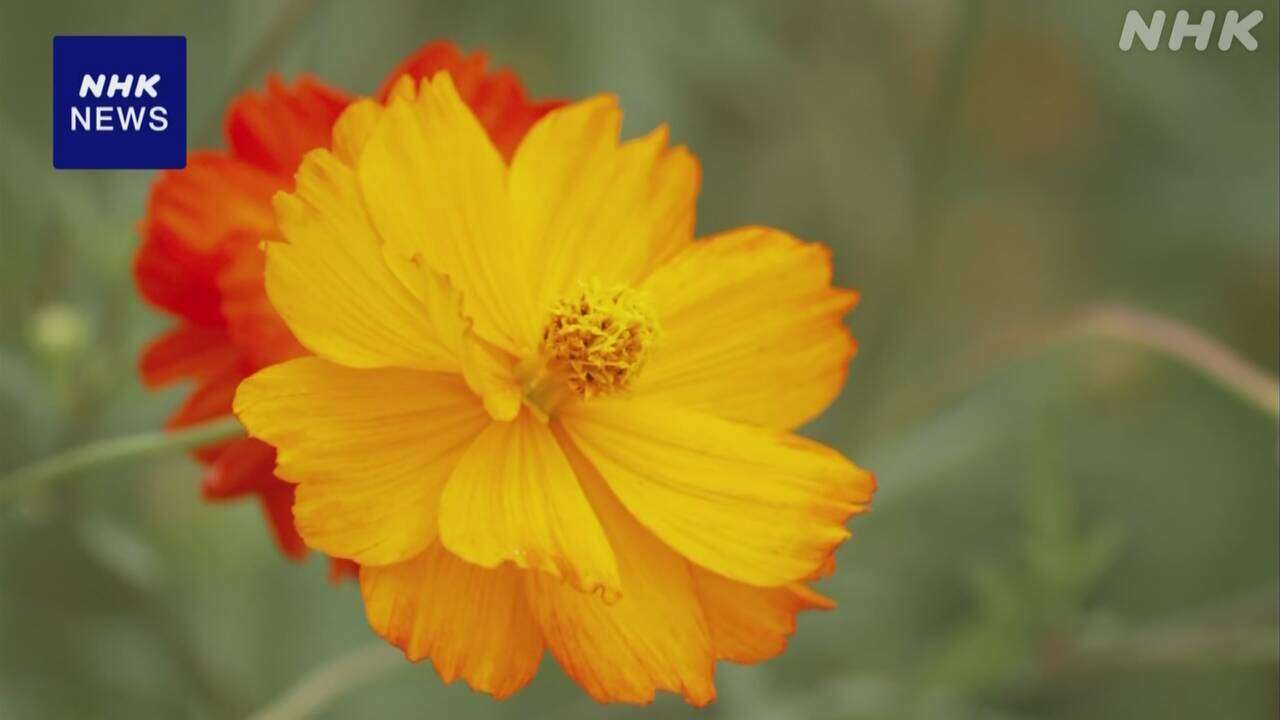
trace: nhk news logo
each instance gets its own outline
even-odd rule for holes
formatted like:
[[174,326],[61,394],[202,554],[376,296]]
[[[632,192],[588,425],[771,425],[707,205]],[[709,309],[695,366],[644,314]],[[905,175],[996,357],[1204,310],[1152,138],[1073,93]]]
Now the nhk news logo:
[[59,169],[130,169],[186,167],[186,38],[179,36],[57,36],[53,38],[53,166]]
[[[1208,48],[1217,28],[1217,48],[1221,51],[1228,51],[1237,43],[1250,52],[1257,50],[1258,42],[1251,32],[1264,20],[1264,14],[1260,9],[1244,14],[1236,10],[1228,10],[1218,23],[1218,15],[1212,10],[1205,10],[1196,22],[1192,21],[1191,12],[1181,10],[1176,13],[1167,38],[1167,46],[1170,51],[1179,51],[1187,39],[1194,40],[1194,50],[1202,52]],[[1137,10],[1129,10],[1125,17],[1119,41],[1119,49],[1127,52],[1131,50],[1136,38],[1149,51],[1155,51],[1161,47],[1168,14],[1162,10],[1153,11],[1148,20]]]

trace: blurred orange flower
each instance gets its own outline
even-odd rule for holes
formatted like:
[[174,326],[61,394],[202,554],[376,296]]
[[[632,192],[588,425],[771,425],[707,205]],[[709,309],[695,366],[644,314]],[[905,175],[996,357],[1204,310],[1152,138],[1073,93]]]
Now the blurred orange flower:
[[871,503],[875,480],[837,452],[791,432],[824,410],[840,392],[855,345],[842,320],[857,294],[831,286],[830,252],[769,227],[740,228],[695,241],[692,234],[701,170],[686,148],[669,146],[667,128],[621,143],[621,112],[612,96],[600,96],[554,110],[533,125],[512,154],[494,145],[447,71],[419,83],[399,80],[388,103],[353,103],[334,124],[332,149],[307,154],[293,188],[274,199],[282,239],[266,242],[266,293],[294,337],[314,353],[263,369],[239,385],[234,409],[251,434],[278,448],[278,475],[298,485],[294,516],[306,544],[358,563],[366,614],[372,628],[415,660],[429,657],[440,675],[501,698],[514,693],[534,676],[545,647],[590,695],[600,701],[647,702],[663,689],[701,706],[714,698],[715,661],[757,662],[782,652],[800,610],[832,606],[807,583],[831,571],[833,551],[849,536],[844,523]]
[[[270,199],[276,192],[293,188],[294,174],[308,150],[329,146],[332,125],[354,98],[305,76],[288,85],[272,76],[264,93],[245,92],[231,104],[224,122],[227,150],[191,152],[186,169],[161,173],[151,189],[145,218],[139,223],[142,241],[133,270],[140,293],[148,302],[175,318],[177,325],[154,340],[140,358],[140,372],[147,387],[158,388],[180,380],[193,380],[196,388],[166,424],[172,429],[229,415],[235,386],[257,369],[305,354],[264,294],[262,241],[278,236]],[[529,127],[560,101],[530,102],[518,78],[509,70],[487,71],[484,53],[464,55],[449,41],[427,44],[393,70],[374,98],[384,102],[393,82],[404,76],[416,79],[446,69],[456,78],[461,96],[472,109],[499,150],[508,158]],[[208,467],[201,490],[208,500],[258,497],[282,552],[297,559],[308,552],[291,518],[295,487],[274,476],[275,450],[256,439],[241,439],[199,449],[195,455]],[[335,559],[333,567],[335,577],[354,566]]]

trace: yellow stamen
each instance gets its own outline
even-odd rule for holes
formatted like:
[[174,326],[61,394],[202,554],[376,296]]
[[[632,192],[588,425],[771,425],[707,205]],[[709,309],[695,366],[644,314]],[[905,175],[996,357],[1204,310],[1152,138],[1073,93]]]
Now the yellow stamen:
[[582,284],[578,294],[560,301],[552,309],[550,319],[543,333],[541,350],[549,372],[562,378],[569,389],[584,399],[618,392],[626,388],[643,367],[658,332],[656,318],[648,298],[644,293],[625,286],[604,287],[598,281]]

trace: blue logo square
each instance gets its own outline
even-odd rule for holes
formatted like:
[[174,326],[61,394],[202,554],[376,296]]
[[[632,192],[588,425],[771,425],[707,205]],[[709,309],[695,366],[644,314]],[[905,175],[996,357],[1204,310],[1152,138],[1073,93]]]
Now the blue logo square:
[[60,169],[138,169],[183,168],[186,164],[186,38],[182,36],[54,36],[53,41],[53,117],[52,121],[53,167]]

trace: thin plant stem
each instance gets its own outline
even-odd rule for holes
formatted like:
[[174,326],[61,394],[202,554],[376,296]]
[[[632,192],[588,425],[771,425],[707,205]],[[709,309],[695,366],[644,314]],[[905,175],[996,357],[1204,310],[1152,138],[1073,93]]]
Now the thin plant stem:
[[1117,305],[1099,306],[1085,315],[1079,326],[1084,333],[1128,341],[1169,356],[1198,371],[1210,380],[1274,417],[1280,417],[1280,381],[1274,376],[1248,361],[1223,343],[1190,326],[1162,315],[1136,308]]
[[344,653],[308,673],[276,699],[252,714],[249,720],[293,720],[311,717],[338,697],[354,688],[368,683],[394,669],[408,666],[402,654],[384,642],[377,642]]
[[999,369],[1036,357],[1066,346],[1089,345],[1100,341],[1123,342],[1164,356],[1192,369],[1275,420],[1280,419],[1280,379],[1246,359],[1224,343],[1185,323],[1152,311],[1120,304],[1098,304],[1081,309],[1047,326],[1022,327],[995,333],[939,365],[933,381],[925,380],[896,394],[892,404],[883,413],[886,427],[899,428],[912,426],[938,411],[939,407],[983,382]]
[[60,453],[19,469],[0,477],[0,502],[8,501],[38,490],[59,479],[113,462],[169,451],[187,449],[242,436],[245,431],[234,417],[171,432],[159,431],[102,440]]

